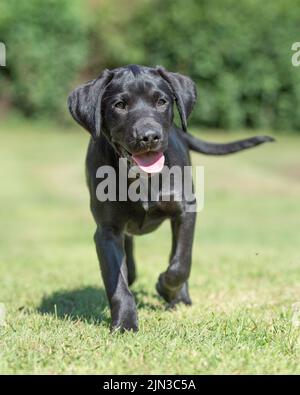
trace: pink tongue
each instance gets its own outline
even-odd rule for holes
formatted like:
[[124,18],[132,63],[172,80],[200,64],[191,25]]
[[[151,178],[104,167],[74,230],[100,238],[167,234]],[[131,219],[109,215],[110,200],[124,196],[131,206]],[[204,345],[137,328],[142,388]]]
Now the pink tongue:
[[148,173],[156,173],[160,172],[163,168],[165,160],[165,158],[162,152],[149,152],[142,154],[138,155],[134,155],[132,156],[137,165],[144,171]]

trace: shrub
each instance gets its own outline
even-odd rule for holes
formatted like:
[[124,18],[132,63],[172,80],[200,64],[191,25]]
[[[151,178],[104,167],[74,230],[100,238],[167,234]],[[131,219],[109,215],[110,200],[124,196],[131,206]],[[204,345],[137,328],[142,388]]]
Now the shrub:
[[298,0],[282,0],[262,2],[258,0],[242,0],[238,2],[234,0],[211,1],[207,0],[154,0],[142,3],[137,12],[126,26],[110,24],[110,30],[116,32],[106,37],[106,46],[109,50],[109,64],[136,63],[151,65],[159,64],[171,69],[190,75],[198,85],[199,99],[191,119],[192,123],[209,127],[234,128],[246,127],[257,128],[290,129],[300,130],[300,68],[293,67],[291,63],[291,46],[293,42],[300,41],[299,26]]
[[300,67],[293,67],[291,61],[293,53],[291,49],[292,43],[300,41],[298,8],[300,0],[282,0],[262,2],[258,0],[187,0],[104,0],[99,3],[63,0],[50,0],[43,2],[36,0],[12,0],[0,3],[0,39],[7,44],[7,67],[0,70],[1,96],[10,96],[16,106],[29,115],[41,114],[58,115],[65,110],[65,100],[72,82],[83,69],[86,75],[79,80],[92,78],[104,68],[136,63],[151,65],[162,65],[171,70],[181,72],[191,76],[198,86],[199,99],[190,121],[193,125],[217,128],[260,128],[300,130]]
[[[65,110],[66,95],[71,81],[74,79],[86,58],[87,38],[87,27],[84,21],[83,12],[83,6],[79,1],[57,0],[50,0],[46,2],[37,0],[12,0],[0,4],[0,38],[7,46],[7,68],[2,75],[1,86],[7,86],[7,81],[10,81],[9,94],[13,103],[23,112],[29,116],[38,115],[61,115]],[[1,89],[1,97],[9,93]]]

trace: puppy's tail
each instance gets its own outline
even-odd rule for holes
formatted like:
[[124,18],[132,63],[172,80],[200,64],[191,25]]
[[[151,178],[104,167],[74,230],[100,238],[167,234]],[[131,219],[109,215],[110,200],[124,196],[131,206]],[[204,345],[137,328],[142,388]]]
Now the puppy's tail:
[[227,143],[215,143],[207,142],[195,137],[188,133],[184,133],[183,135],[190,149],[197,152],[208,155],[225,155],[241,151],[241,150],[248,149],[267,142],[273,142],[276,140],[269,136],[256,136],[249,138]]

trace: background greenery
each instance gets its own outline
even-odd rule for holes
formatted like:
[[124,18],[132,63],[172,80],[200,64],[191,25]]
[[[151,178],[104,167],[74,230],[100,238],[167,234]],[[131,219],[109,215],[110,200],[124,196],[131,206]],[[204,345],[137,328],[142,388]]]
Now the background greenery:
[[30,116],[60,116],[65,107],[67,89],[81,67],[87,54],[87,31],[84,17],[77,1],[59,0],[42,1],[34,0],[13,0],[9,2],[1,2],[0,9],[0,36],[7,48],[7,61],[8,67],[0,70],[1,74],[1,96],[9,101],[24,114]]
[[291,65],[291,44],[299,40],[299,0],[260,1],[256,0],[219,0],[215,1],[203,0],[140,0],[88,1],[48,0],[43,2],[36,0],[14,0],[0,4],[0,39],[6,43],[8,52],[7,69],[0,69],[0,109],[16,108],[28,116],[45,116],[68,119],[65,106],[65,99],[69,90],[78,82],[95,77],[105,67],[115,67],[126,64],[137,63],[155,66],[159,64],[174,71],[179,71],[191,76],[198,85],[199,100],[189,124],[214,128],[265,128],[283,130],[300,130],[300,69]]

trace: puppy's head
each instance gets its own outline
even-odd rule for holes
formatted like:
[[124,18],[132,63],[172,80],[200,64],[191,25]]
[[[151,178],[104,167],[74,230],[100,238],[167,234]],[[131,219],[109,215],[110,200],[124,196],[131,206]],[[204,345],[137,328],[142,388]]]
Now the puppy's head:
[[174,73],[169,72],[161,67],[151,68],[133,65],[112,70],[105,70],[98,78],[76,88],[69,96],[68,103],[71,114],[76,121],[91,133],[92,137],[96,140],[103,132],[119,155],[127,157],[131,162],[136,164],[148,173],[160,172],[164,164],[164,152],[167,148],[168,142],[168,137],[174,117],[173,104],[176,103],[180,116],[183,130],[186,130],[186,122],[196,100],[196,91],[194,83],[187,77]]

